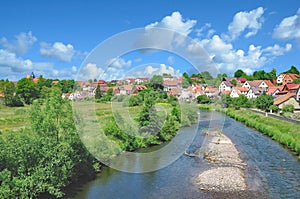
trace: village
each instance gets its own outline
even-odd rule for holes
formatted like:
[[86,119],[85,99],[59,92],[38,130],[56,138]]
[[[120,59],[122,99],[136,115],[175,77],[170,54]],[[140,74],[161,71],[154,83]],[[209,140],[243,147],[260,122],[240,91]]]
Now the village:
[[[274,104],[278,106],[280,111],[285,105],[290,104],[294,105],[295,112],[300,111],[300,84],[293,83],[293,80],[298,79],[300,75],[294,74],[281,74],[274,80],[256,80],[250,81],[245,78],[236,78],[224,77],[219,86],[217,86],[192,82],[189,86],[183,86],[183,81],[184,77],[163,76],[163,87],[166,92],[176,97],[181,101],[191,102],[196,100],[198,96],[205,95],[212,99],[218,98],[223,94],[228,95],[232,98],[236,98],[243,94],[249,99],[255,99],[262,94],[265,93],[274,97]],[[107,82],[103,80],[93,81],[77,81],[78,88],[75,92],[69,93],[64,93],[62,97],[72,100],[76,98],[81,99],[88,96],[95,97],[96,87],[99,86],[102,93],[106,92],[110,89],[112,89],[114,95],[134,95],[147,88],[147,83],[149,82],[149,78],[126,78],[124,79]],[[190,79],[195,81],[200,80],[197,76]]]

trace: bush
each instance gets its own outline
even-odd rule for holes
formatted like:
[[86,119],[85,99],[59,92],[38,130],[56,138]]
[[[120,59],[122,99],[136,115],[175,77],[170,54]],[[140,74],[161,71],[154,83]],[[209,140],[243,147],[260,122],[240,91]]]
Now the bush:
[[292,113],[294,112],[294,105],[290,104],[286,105],[284,105],[282,109],[283,113],[289,113],[287,112]]
[[270,111],[274,113],[277,113],[279,109],[276,105],[271,105],[269,108]]

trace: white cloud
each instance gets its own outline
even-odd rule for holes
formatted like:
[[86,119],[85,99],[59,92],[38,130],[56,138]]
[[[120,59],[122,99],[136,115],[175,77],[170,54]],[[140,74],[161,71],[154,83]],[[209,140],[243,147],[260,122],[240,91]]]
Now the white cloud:
[[273,33],[273,37],[277,39],[290,40],[294,39],[300,43],[300,9],[298,9],[297,14],[283,19],[280,24],[276,26]]
[[[152,48],[173,50],[172,49],[173,46],[182,44],[185,40],[187,35],[191,32],[196,23],[196,20],[183,19],[182,15],[178,12],[174,12],[169,16],[164,17],[161,21],[150,24],[145,27],[145,34],[143,38],[138,42],[137,46],[151,46]],[[147,52],[151,52],[149,48]]]
[[292,45],[288,43],[285,47],[280,47],[279,45],[275,44],[274,46],[270,46],[264,49],[263,52],[266,52],[266,55],[273,56],[280,56],[287,52],[288,52],[292,49]]
[[122,58],[116,57],[118,58],[113,58],[108,61],[107,63],[108,67],[112,67],[121,69],[122,68],[126,68],[131,66],[132,62],[131,60],[126,61]]
[[291,51],[292,45],[287,43],[286,46],[282,47],[277,44],[263,48],[260,46],[256,46],[253,44],[249,45],[249,48],[245,51],[241,49],[235,49],[232,44],[224,40],[217,35],[215,35],[211,38],[200,40],[196,40],[189,45],[187,49],[190,55],[197,56],[197,52],[198,52],[202,49],[206,50],[206,51],[209,56],[214,62],[219,70],[222,72],[231,73],[238,69],[241,69],[248,73],[252,73],[254,70],[262,67],[276,57],[282,55],[287,52]]
[[240,12],[236,13],[234,17],[232,22],[229,24],[228,29],[228,34],[224,35],[224,38],[231,40],[233,40],[240,36],[240,34],[247,30],[249,31],[245,34],[246,38],[250,37],[256,34],[257,34],[258,31],[262,26],[264,20],[262,16],[264,12],[264,10],[261,6],[256,9],[252,10],[248,12]]
[[[173,76],[181,76],[181,74],[179,70],[175,70],[172,66],[168,66],[164,64],[159,64],[159,66],[155,66],[149,65],[144,69],[144,71],[143,75],[147,77],[153,76],[154,75],[158,75],[169,74]],[[140,73],[139,75],[141,75]]]
[[43,42],[41,43],[40,44],[40,54],[45,57],[50,58],[58,59],[59,61],[66,62],[70,62],[75,52],[75,51],[72,45],[70,44],[68,44],[66,45],[60,42],[55,42],[53,45]]
[[211,26],[211,24],[209,23],[205,23],[205,25],[200,28],[195,30],[196,31],[196,35],[199,37],[201,37],[205,34],[203,32],[210,28]]
[[30,70],[32,70],[33,66],[33,64],[31,60],[27,59],[25,60],[19,57],[17,57],[15,53],[10,52],[6,50],[0,49],[0,65],[10,68],[11,71],[16,72],[22,72]]
[[34,44],[37,40],[37,38],[31,34],[33,33],[31,32],[25,33],[23,32],[16,36],[15,35],[15,40],[11,41],[11,42],[6,39],[8,38],[2,37],[0,40],[0,42],[4,49],[17,54],[23,54],[27,52],[28,48]]
[[192,30],[196,23],[196,20],[185,20],[183,19],[181,14],[177,11],[172,13],[171,16],[167,16],[163,18],[161,22],[156,22],[146,26],[145,28],[148,29],[150,29],[154,27],[160,28],[164,28],[169,29],[174,31],[179,32],[184,35],[188,35]]
[[97,65],[93,63],[89,63],[87,64],[81,68],[80,69],[77,75],[77,80],[81,80],[98,79],[105,79],[106,76],[103,69],[99,67],[97,67]]

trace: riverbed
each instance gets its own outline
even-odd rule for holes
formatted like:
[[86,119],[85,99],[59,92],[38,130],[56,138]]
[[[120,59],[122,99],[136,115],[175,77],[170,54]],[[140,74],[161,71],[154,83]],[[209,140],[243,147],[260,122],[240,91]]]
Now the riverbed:
[[[191,153],[199,149],[205,141],[205,130],[213,123],[220,127],[225,135],[231,139],[240,153],[241,158],[247,165],[245,170],[247,183],[249,191],[259,193],[258,197],[265,198],[300,198],[300,163],[296,157],[276,142],[256,131],[228,117],[221,113],[211,112],[201,112],[201,117],[196,136],[187,151]],[[145,173],[127,173],[106,167],[97,175],[96,179],[85,184],[83,186],[74,188],[74,193],[68,195],[68,198],[92,198],[106,199],[117,198],[201,198],[214,198],[214,193],[207,192],[200,190],[196,182],[197,176],[212,165],[204,159],[198,156],[193,158],[182,155],[175,162],[164,168],[156,171]],[[154,164],[150,161],[142,164]]]

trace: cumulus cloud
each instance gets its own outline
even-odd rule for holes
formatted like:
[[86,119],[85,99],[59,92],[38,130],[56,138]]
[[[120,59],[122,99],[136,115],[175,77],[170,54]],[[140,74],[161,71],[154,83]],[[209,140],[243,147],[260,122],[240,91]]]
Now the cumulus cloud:
[[8,41],[8,39],[4,37],[3,36],[0,40],[0,42],[4,49],[17,54],[22,54],[26,53],[30,46],[31,47],[37,40],[37,38],[31,34],[33,33],[31,32],[25,33],[23,32],[16,36],[15,35],[15,40],[11,41]]
[[131,60],[126,61],[122,58],[118,57],[117,58],[113,58],[108,61],[107,63],[108,67],[112,67],[121,69],[122,68],[126,68],[131,66],[132,62]]
[[227,41],[223,40],[219,35],[215,35],[211,38],[200,40],[196,40],[188,46],[187,51],[192,55],[196,54],[201,48],[205,49],[209,56],[213,60],[217,67],[221,72],[231,73],[238,69],[238,68],[243,70],[248,73],[252,73],[254,70],[262,67],[275,57],[282,55],[287,52],[291,51],[292,45],[287,43],[286,46],[282,47],[277,44],[263,48],[261,46],[257,46],[253,44],[249,45],[248,49],[245,51],[241,49],[235,49],[232,44]]
[[98,79],[105,79],[106,77],[106,76],[103,69],[99,67],[97,67],[97,65],[93,63],[88,63],[80,69],[77,75],[77,80],[81,80]]
[[172,66],[168,66],[164,64],[159,64],[159,66],[155,66],[149,65],[145,68],[144,73],[143,75],[146,76],[158,75],[169,74],[173,76],[181,76],[181,74],[179,70],[175,70]]
[[161,49],[165,49],[172,50],[173,45],[179,45],[183,43],[185,39],[186,36],[190,34],[192,30],[196,23],[196,20],[184,19],[180,13],[181,12],[174,12],[169,16],[167,16],[163,18],[160,22],[156,22],[148,25],[145,28],[145,34],[143,38],[138,42],[137,46],[140,46],[141,43],[144,46],[151,46],[154,48]]
[[145,27],[145,29],[150,29],[154,27],[160,28],[164,28],[176,31],[177,32],[179,32],[184,35],[188,35],[192,30],[196,23],[196,20],[184,20],[182,17],[181,13],[177,11],[172,13],[171,16],[167,16],[163,18],[161,22],[157,22],[150,24]]
[[264,53],[265,51],[266,55],[271,56],[280,56],[287,52],[289,52],[292,48],[292,44],[287,43],[285,47],[281,47],[277,44],[273,45],[275,46],[270,46],[264,49],[263,51]]
[[299,8],[296,14],[296,15],[284,18],[280,23],[280,24],[276,26],[273,33],[273,37],[277,39],[287,40],[291,40],[295,39],[296,41],[300,43],[300,10]]
[[0,49],[0,65],[9,68],[10,71],[15,72],[22,72],[30,70],[32,70],[33,66],[33,64],[31,60],[27,59],[25,60],[19,57],[17,57],[15,53],[10,52],[6,50]]
[[72,45],[70,44],[68,44],[66,45],[61,42],[55,42],[53,45],[43,42],[41,43],[40,44],[40,54],[45,57],[50,58],[58,59],[59,61],[66,62],[70,62],[75,52],[75,51]]
[[262,15],[264,14],[264,10],[261,6],[256,9],[252,10],[248,12],[245,11],[236,13],[234,17],[232,22],[229,24],[228,29],[228,34],[223,35],[226,39],[233,40],[240,36],[243,32],[247,30],[247,32],[245,35],[246,38],[250,37],[256,34],[257,34],[258,30],[261,29],[264,19]]

